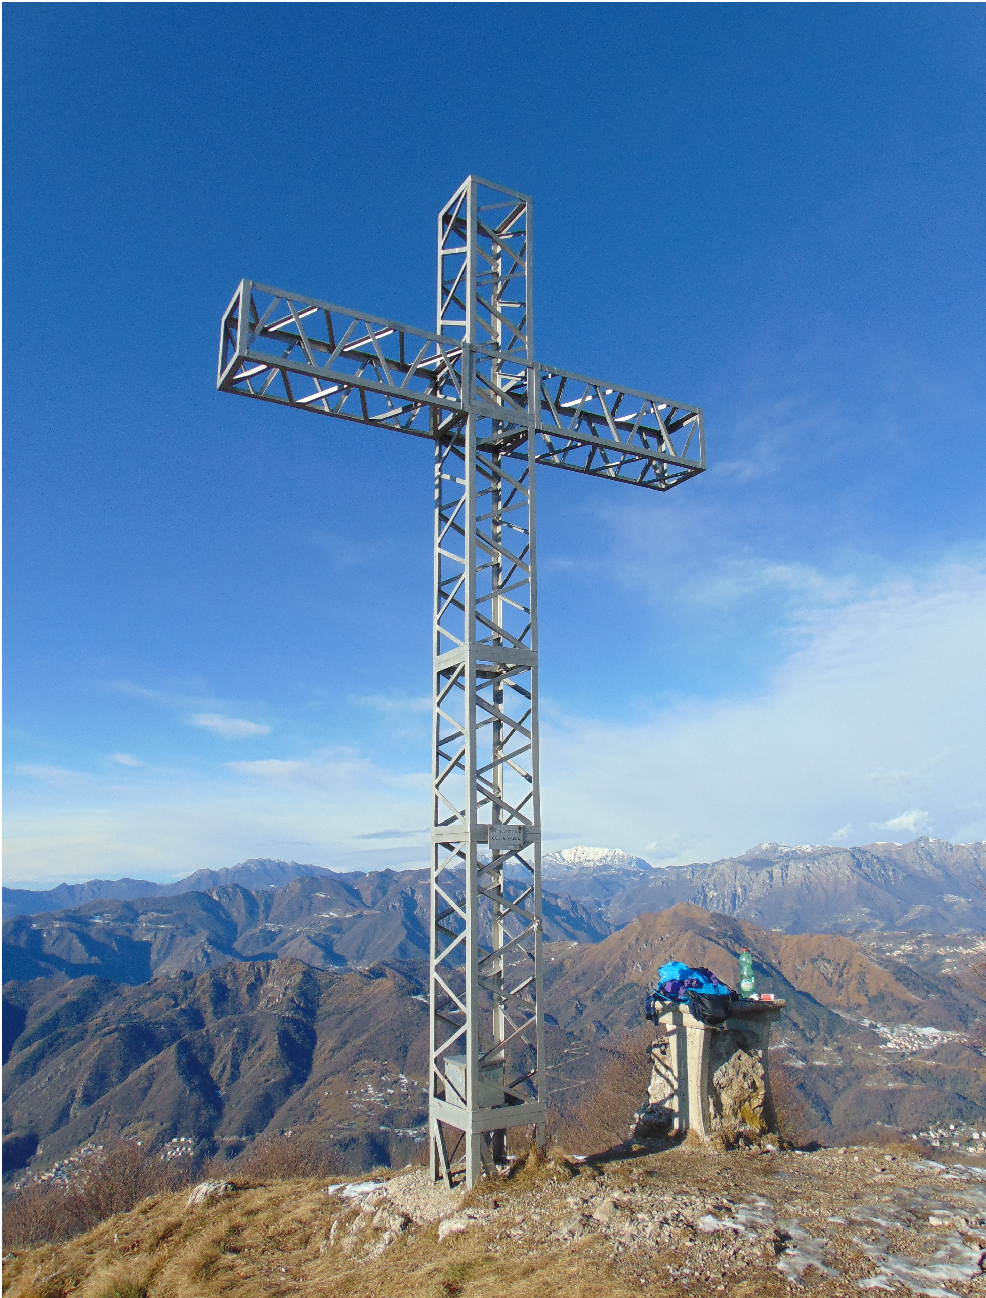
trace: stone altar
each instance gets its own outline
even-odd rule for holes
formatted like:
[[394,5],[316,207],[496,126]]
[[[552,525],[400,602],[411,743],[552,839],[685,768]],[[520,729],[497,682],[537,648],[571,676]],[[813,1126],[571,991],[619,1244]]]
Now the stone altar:
[[670,1005],[655,1021],[663,1033],[651,1045],[652,1072],[647,1105],[638,1113],[634,1136],[645,1138],[682,1133],[704,1142],[719,1136],[757,1140],[777,1133],[777,1121],[770,1089],[768,1043],[770,1024],[779,1020],[786,1003],[738,1000],[722,1025],[710,1026],[693,1017],[686,1003]]

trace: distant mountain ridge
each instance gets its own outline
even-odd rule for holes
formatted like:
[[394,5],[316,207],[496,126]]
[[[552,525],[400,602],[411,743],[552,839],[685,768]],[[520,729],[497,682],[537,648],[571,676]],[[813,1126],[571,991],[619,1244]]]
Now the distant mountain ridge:
[[578,846],[545,855],[542,859],[542,879],[547,890],[558,891],[596,905],[605,914],[615,899],[623,895],[628,889],[644,885],[655,873],[655,867],[642,858],[633,856],[619,849]]
[[52,889],[40,891],[2,887],[4,917],[60,910],[102,900],[130,900],[160,896],[173,896],[194,891],[207,892],[214,888],[226,886],[240,886],[250,889],[279,888],[298,877],[332,877],[336,872],[324,867],[264,858],[252,858],[233,866],[216,870],[202,869],[168,885],[138,879],[92,880],[78,884],[62,884]]
[[[879,843],[847,848],[824,845],[759,844],[737,857],[683,866],[657,867],[620,849],[579,846],[543,856],[544,893],[568,912],[581,940],[595,940],[643,913],[662,911],[684,901],[784,932],[924,931],[961,934],[980,932],[986,927],[986,843],[957,844],[923,837],[907,844]],[[217,888],[241,887],[254,892],[282,889],[301,877],[332,882],[370,879],[376,872],[337,873],[322,866],[255,858],[222,870],[202,870],[167,886],[139,880],[96,880],[40,892],[3,888],[5,917],[52,912],[100,901],[128,901],[212,892]],[[399,872],[427,879],[427,870]]]
[[[130,985],[185,971],[198,972],[232,962],[293,957],[321,970],[368,966],[381,961],[417,959],[429,955],[429,871],[383,871],[296,877],[280,888],[249,889],[237,884],[184,893],[123,900],[92,901],[80,907],[9,918],[3,924],[4,978],[22,981],[45,977],[73,979],[92,974]],[[614,930],[597,909],[572,898],[544,895],[544,932],[548,939],[596,943]]]
[[609,848],[597,848],[582,845],[543,855],[542,865],[546,874],[550,873],[554,877],[562,877],[574,870],[590,869],[596,871],[611,869],[636,870],[647,872],[655,868],[643,858],[632,856],[621,849]]
[[762,843],[735,858],[683,866],[647,869],[639,857],[624,867],[598,848],[596,859],[562,861],[555,854],[545,875],[557,884],[563,880],[565,893],[600,907],[602,914],[618,929],[642,913],[663,911],[683,901],[751,921],[762,927],[788,933],[921,930],[948,933],[974,933],[986,927],[986,843],[957,844],[923,837],[907,844],[879,843],[850,848]]

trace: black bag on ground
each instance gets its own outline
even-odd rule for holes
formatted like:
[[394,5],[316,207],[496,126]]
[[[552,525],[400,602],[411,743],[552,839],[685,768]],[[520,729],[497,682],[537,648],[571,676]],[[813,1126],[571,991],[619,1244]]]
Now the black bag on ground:
[[690,1011],[693,1017],[710,1026],[717,1026],[725,1021],[730,1015],[736,996],[731,991],[728,995],[720,994],[707,994],[692,990],[686,994]]

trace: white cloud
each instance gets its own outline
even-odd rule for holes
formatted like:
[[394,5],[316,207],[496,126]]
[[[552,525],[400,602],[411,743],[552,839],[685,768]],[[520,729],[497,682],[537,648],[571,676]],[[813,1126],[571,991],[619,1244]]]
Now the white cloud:
[[189,724],[206,729],[224,738],[234,739],[266,735],[272,731],[270,726],[238,718],[231,718],[215,713],[200,713],[189,718]]
[[[980,822],[971,812],[986,785],[986,756],[976,739],[986,725],[986,693],[981,662],[986,630],[986,564],[945,563],[911,580],[886,582],[834,606],[828,599],[802,605],[803,642],[776,671],[757,697],[684,702],[658,709],[635,724],[617,725],[569,715],[556,704],[542,714],[542,799],[547,828],[561,822],[573,829],[573,841],[611,843],[646,856],[648,846],[677,846],[676,861],[708,860],[738,852],[759,841],[824,842],[838,824],[847,841],[866,841],[852,832],[852,825],[892,825],[907,837],[932,825],[945,838]],[[886,801],[906,772],[920,773],[924,813],[908,812],[888,823]],[[871,779],[874,772],[890,772],[891,780]],[[661,678],[661,663],[654,662],[655,681]]]
[[124,767],[137,768],[143,767],[146,764],[139,759],[130,754],[124,753],[115,753],[110,756],[110,760],[115,763]]
[[86,788],[37,783],[9,797],[6,824],[5,881],[23,886],[48,886],[59,881],[122,876],[162,879],[181,877],[199,868],[228,866],[253,856],[289,857],[337,869],[422,867],[428,863],[429,848],[423,835],[412,846],[359,841],[384,825],[428,826],[428,774],[391,773],[354,754],[334,751],[292,761],[231,763],[216,774],[147,768],[127,780],[93,777]]
[[244,719],[230,716],[218,709],[230,709],[244,705],[210,695],[203,681],[197,679],[189,683],[200,688],[194,691],[164,690],[148,687],[124,680],[97,682],[99,688],[111,693],[138,700],[180,713],[192,713],[186,720],[189,725],[206,729],[225,738],[241,738],[269,734],[272,727]]
[[875,772],[865,776],[865,782],[885,789],[897,789],[912,782],[914,778],[913,774],[905,771],[894,770],[885,772]]
[[897,831],[912,835],[917,835],[927,832],[930,827],[930,816],[928,812],[919,810],[914,810],[901,814],[884,822],[872,824],[870,828]]
[[388,840],[393,839],[402,840],[417,835],[429,832],[428,827],[409,829],[387,829],[373,832],[358,834],[354,836],[357,840]]
[[353,792],[385,788],[425,792],[430,784],[429,777],[423,774],[399,774],[387,772],[352,750],[333,748],[303,759],[265,759],[253,761],[231,761],[225,764],[229,771],[273,787],[315,788],[340,793],[344,788]]
[[[954,563],[835,599],[822,583],[812,598],[810,581],[802,584],[802,639],[757,695],[675,703],[622,725],[575,716],[554,702],[542,711],[542,770],[545,837],[557,848],[580,842],[616,846],[661,863],[717,859],[763,841],[865,842],[852,826],[882,826],[869,836],[906,839],[932,825],[936,834],[962,842],[986,836],[986,756],[978,739],[986,726],[986,695],[980,661],[986,632],[986,565]],[[116,875],[171,877],[256,856],[294,854],[280,844],[304,841],[302,859],[342,869],[424,865],[428,849],[424,835],[390,846],[371,838],[390,826],[427,827],[429,775],[386,770],[350,748],[230,764],[213,774],[136,767],[124,780],[32,765],[8,798],[8,877],[36,881]],[[665,665],[655,657],[651,675],[659,682]],[[911,776],[921,795],[899,782]]]
[[187,709],[208,705],[204,694],[204,683],[197,680],[193,685],[201,687],[190,692],[180,690],[161,690],[144,686],[125,680],[97,682],[97,687],[110,693],[136,699],[163,707],[175,709]]

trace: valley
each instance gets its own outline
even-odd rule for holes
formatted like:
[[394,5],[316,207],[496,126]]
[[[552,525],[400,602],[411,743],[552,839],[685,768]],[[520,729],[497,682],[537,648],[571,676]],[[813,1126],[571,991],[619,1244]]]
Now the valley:
[[[47,977],[5,984],[5,1137],[9,1168],[46,1166],[82,1145],[132,1135],[153,1144],[188,1139],[201,1155],[235,1156],[260,1135],[305,1129],[330,1143],[342,1166],[365,1168],[415,1157],[426,1117],[426,960],[390,958],[363,969],[322,970],[294,956],[270,960],[231,960],[197,974],[185,970],[128,987],[94,975],[60,982]],[[630,1037],[642,1055],[652,1034],[642,1011],[659,966],[672,957],[713,968],[734,982],[739,950],[752,951],[757,985],[788,1002],[783,1024],[773,1043],[775,1066],[787,1069],[824,1139],[845,1139],[878,1125],[908,1133],[942,1122],[972,1125],[986,1108],[986,1085],[979,1046],[986,1008],[970,988],[888,959],[878,962],[843,935],[785,935],[684,903],[660,914],[644,915],[595,944],[566,939],[546,943],[545,999],[550,1101],[561,1120],[593,1085],[610,1058],[609,1043]]]
[[[417,1157],[426,1116],[427,871],[334,874],[290,863],[255,860],[223,871],[206,891],[160,891],[151,897],[95,898],[65,910],[16,914],[4,923],[4,1176],[52,1165],[82,1146],[132,1135],[181,1156],[236,1156],[260,1136],[298,1130],[318,1133],[341,1166],[361,1168]],[[574,848],[545,862],[545,1000],[550,1100],[560,1122],[588,1094],[622,1042],[643,1053],[650,1038],[643,1002],[661,964],[672,958],[711,968],[735,987],[739,951],[752,951],[758,990],[772,992],[788,1004],[771,1056],[819,1137],[829,1142],[884,1128],[908,1134],[954,1127],[971,1146],[986,1100],[981,931],[885,927],[901,910],[870,911],[874,926],[853,931],[802,932],[803,923],[767,927],[744,916],[685,900],[617,922],[633,898],[650,898],[726,864],[663,872],[623,853]],[[961,848],[919,839],[890,857],[837,849],[782,849],[765,845],[727,864],[732,877],[760,881],[752,905],[779,915],[806,878],[869,879],[916,859],[916,876],[899,890],[908,896],[929,882],[975,894],[982,844]],[[824,921],[827,891],[805,912]]]

